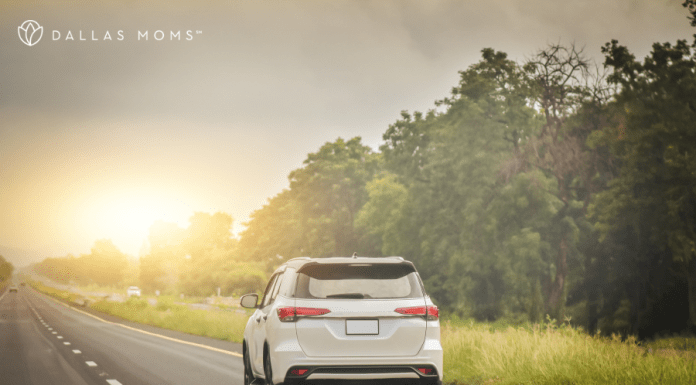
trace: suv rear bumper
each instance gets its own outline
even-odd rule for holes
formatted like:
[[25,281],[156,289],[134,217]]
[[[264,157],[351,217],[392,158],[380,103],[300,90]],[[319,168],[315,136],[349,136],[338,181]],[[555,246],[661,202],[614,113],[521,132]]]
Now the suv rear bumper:
[[[427,342],[416,356],[402,356],[386,357],[382,356],[348,357],[307,357],[298,344],[294,343],[280,345],[272,354],[272,363],[275,383],[294,384],[312,384],[327,381],[333,382],[339,380],[348,383],[359,383],[363,380],[380,380],[374,383],[423,384],[440,384],[442,379],[443,353],[439,340],[426,340]],[[291,375],[292,369],[303,369],[308,370],[301,375]],[[419,368],[432,368],[431,374],[426,375],[419,372]]]
[[300,366],[292,367],[287,371],[284,384],[307,384],[318,383],[324,380],[342,380],[359,382],[362,380],[370,380],[368,381],[380,380],[384,383],[400,383],[437,384],[440,380],[437,370],[434,366],[430,365],[333,365],[329,366]]

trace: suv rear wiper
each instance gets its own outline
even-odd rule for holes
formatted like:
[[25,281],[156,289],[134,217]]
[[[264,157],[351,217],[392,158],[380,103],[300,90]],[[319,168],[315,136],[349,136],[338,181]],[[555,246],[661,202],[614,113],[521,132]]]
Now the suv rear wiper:
[[326,298],[339,298],[358,299],[363,299],[367,297],[364,294],[360,293],[343,293],[341,294],[327,295]]

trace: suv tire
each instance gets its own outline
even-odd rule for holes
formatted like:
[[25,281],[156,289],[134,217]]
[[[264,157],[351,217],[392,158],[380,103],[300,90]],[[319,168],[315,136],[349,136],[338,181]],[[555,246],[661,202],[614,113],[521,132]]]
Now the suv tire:
[[247,347],[245,342],[243,352],[244,377],[244,385],[250,385],[254,382],[255,378],[252,371],[250,363],[250,360]]
[[269,353],[268,348],[267,346],[264,350],[264,373],[266,381],[265,380],[266,385],[274,385],[272,377],[273,377],[270,354]]

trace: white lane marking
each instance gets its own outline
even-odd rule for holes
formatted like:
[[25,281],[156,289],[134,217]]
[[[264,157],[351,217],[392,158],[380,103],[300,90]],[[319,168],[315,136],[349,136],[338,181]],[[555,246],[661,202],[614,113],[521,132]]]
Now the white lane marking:
[[86,361],[86,364],[90,367],[95,367],[98,365],[95,362],[91,361]]
[[70,306],[49,296],[45,295],[45,297],[72,310],[76,311],[104,323],[115,325],[131,330],[145,334],[180,343],[201,348],[208,350],[242,358],[242,354],[212,347],[178,339],[146,331],[121,324],[105,320],[97,316]]
[[64,342],[64,345],[71,345],[71,343],[69,342]]
[[51,333],[55,335],[58,333],[55,331],[54,331]]
[[49,327],[48,330],[50,331],[54,330],[53,329]]
[[120,382],[114,379],[110,379],[106,380],[109,385],[123,385]]
[[81,351],[79,350],[73,350],[72,352],[75,354],[81,354]]
[[57,339],[63,339],[63,337],[61,336],[57,336]]

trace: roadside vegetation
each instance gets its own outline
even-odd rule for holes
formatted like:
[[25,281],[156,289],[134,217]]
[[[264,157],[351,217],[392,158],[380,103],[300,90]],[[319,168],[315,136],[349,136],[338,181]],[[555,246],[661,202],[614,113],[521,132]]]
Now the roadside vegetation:
[[232,311],[191,309],[187,305],[175,303],[172,297],[159,298],[155,305],[151,305],[147,299],[131,297],[124,302],[114,302],[103,299],[87,298],[77,294],[50,287],[34,281],[30,285],[40,291],[74,306],[87,306],[91,309],[131,321],[186,333],[241,343],[244,329],[249,315],[247,311],[240,312]]
[[14,270],[14,266],[9,262],[5,260],[3,256],[0,255],[0,291],[10,283],[10,279]]
[[[482,323],[453,317],[441,320],[444,353],[445,383],[450,385],[519,384],[555,385],[560,384],[679,384],[696,383],[696,338],[672,337],[648,343],[638,342],[633,336],[623,340],[618,334],[611,337],[592,336],[566,322],[561,325],[550,319],[538,324],[523,323],[514,326],[504,322]],[[88,305],[91,309],[132,321],[187,333],[240,343],[249,312],[242,313],[226,311],[195,310],[181,304],[175,304],[171,298],[162,298],[153,306],[145,299],[131,298],[121,303],[102,300]],[[78,304],[78,295],[31,282],[34,288],[61,300]]]
[[201,310],[190,309],[188,306],[176,304],[171,301],[159,299],[155,306],[151,306],[146,299],[131,298],[122,303],[112,302],[103,300],[89,305],[92,309],[132,321],[164,328],[238,343],[242,342],[244,329],[249,316],[246,312],[240,313],[227,311]]
[[[657,342],[647,346],[632,337],[623,340],[617,335],[608,338],[597,335],[592,336],[565,323],[561,327],[552,322],[514,327],[455,320],[442,322],[442,341],[444,349],[445,381],[451,384],[554,384],[683,384],[696,383],[696,338],[676,338],[682,345],[675,344],[671,339]],[[692,350],[680,350],[679,347],[687,347]]]

